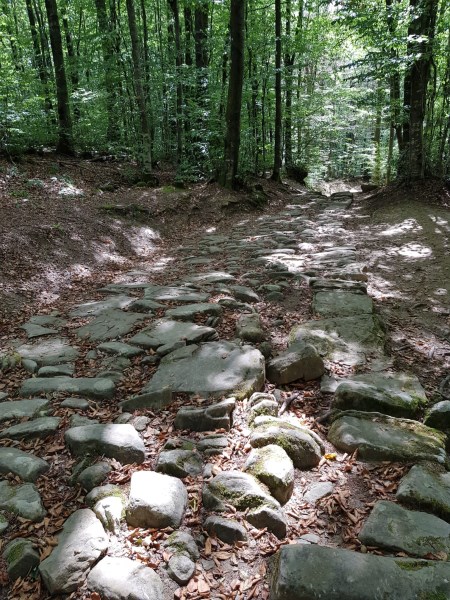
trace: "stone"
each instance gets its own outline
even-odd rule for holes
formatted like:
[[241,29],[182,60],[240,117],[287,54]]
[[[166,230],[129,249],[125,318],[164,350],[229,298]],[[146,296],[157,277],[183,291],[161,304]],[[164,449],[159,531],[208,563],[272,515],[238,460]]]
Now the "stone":
[[60,406],[63,408],[69,408],[74,409],[87,410],[89,407],[89,401],[85,399],[81,398],[67,398],[61,402]]
[[272,445],[268,445],[261,448],[254,449],[249,456],[245,464],[244,471],[249,473],[265,484],[274,498],[282,505],[286,503],[292,495],[294,487],[294,469],[292,461],[284,450],[280,446]]
[[149,408],[153,410],[159,410],[168,405],[172,402],[172,391],[168,386],[160,389],[156,389],[152,391],[131,397],[119,403],[120,408],[126,411],[133,410],[139,410],[143,408]]
[[139,299],[132,302],[129,306],[129,310],[136,312],[145,313],[148,315],[152,315],[154,311],[164,307],[164,305],[160,303],[150,300],[143,299]]
[[74,378],[62,376],[54,377],[34,378],[25,380],[21,387],[20,394],[24,396],[32,396],[37,394],[72,393],[96,399],[104,399],[113,398],[115,391],[115,384],[111,379],[90,377]]
[[365,314],[370,314],[374,312],[373,301],[369,296],[358,293],[354,293],[346,291],[339,291],[334,290],[330,291],[315,292],[312,306],[314,315],[324,318],[343,317]]
[[92,419],[88,417],[77,414],[72,414],[69,420],[69,424],[70,428],[94,424],[98,424],[99,422],[98,420]]
[[303,499],[307,502],[311,504],[315,504],[320,499],[329,495],[333,492],[334,488],[334,484],[328,481],[326,482],[318,482],[311,485],[304,495]]
[[290,344],[300,341],[314,346],[322,357],[334,362],[339,362],[352,367],[366,364],[368,354],[383,355],[385,336],[381,322],[376,315],[356,315],[345,317],[324,319],[309,321],[292,329],[289,338]]
[[172,579],[181,586],[185,586],[191,579],[195,571],[195,564],[189,557],[184,554],[179,554],[177,553],[170,557],[167,563],[167,572],[170,578]]
[[197,292],[189,287],[152,286],[154,285],[146,287],[144,291],[144,298],[161,302],[166,301],[181,303],[187,303],[206,302],[209,297],[209,293]]
[[21,365],[24,369],[25,370],[30,373],[33,374],[37,372],[39,368],[37,363],[35,361],[28,359],[22,359],[21,364]]
[[234,281],[235,277],[228,273],[221,271],[215,271],[211,272],[203,273],[193,276],[187,278],[187,281],[204,285],[219,283]]
[[86,504],[90,507],[94,507],[97,503],[106,498],[115,497],[119,497],[125,504],[126,498],[125,490],[118,485],[110,484],[105,484],[94,488],[86,495],[85,500]]
[[174,425],[176,429],[188,429],[192,431],[209,431],[222,428],[228,430],[231,426],[232,413],[235,407],[235,398],[229,398],[218,403],[203,407],[184,406],[179,409],[175,418]]
[[246,530],[242,525],[235,521],[217,516],[208,516],[203,525],[203,528],[207,531],[210,536],[214,536],[216,537],[225,543],[231,545],[239,541],[247,541],[247,534]]
[[382,461],[389,460],[399,462],[415,462],[423,460],[444,464],[446,460],[444,435],[413,420],[395,418],[377,413],[349,411],[340,414],[332,424],[328,434],[328,439],[338,450],[352,454],[357,450],[358,459],[365,461]]
[[97,347],[98,350],[111,355],[115,356],[119,356],[127,358],[132,358],[139,355],[143,354],[143,350],[132,345],[121,342],[114,341],[112,342],[105,342],[101,344]]
[[[256,393],[258,394],[253,394],[249,401],[249,419],[248,417],[249,425],[253,423],[256,417],[261,416],[272,416],[276,417],[278,415],[279,407],[278,403],[275,398],[272,394],[260,394]],[[251,401],[254,396],[262,396],[258,401],[252,403]]]
[[153,528],[179,527],[183,518],[187,505],[187,492],[185,487],[179,479],[171,476],[149,471],[140,471],[132,474],[131,480],[129,500],[126,512],[126,518],[129,525],[133,527]]
[[198,440],[197,445],[197,449],[201,452],[206,456],[220,455],[228,446],[228,440],[226,436],[219,434],[210,434]]
[[174,392],[183,392],[191,394],[198,394],[206,398],[233,395],[239,400],[262,388],[264,384],[264,358],[260,352],[252,347],[246,345],[242,346],[226,341],[204,343],[195,348],[190,356],[176,361],[161,364],[148,385],[143,388],[143,393],[168,387]]
[[23,422],[17,425],[12,426],[0,432],[0,439],[27,440],[38,438],[44,438],[54,433],[58,430],[60,422],[60,418],[54,417],[40,417],[29,421]]
[[422,512],[408,510],[394,503],[386,501],[379,501],[375,505],[358,536],[359,540],[367,546],[374,546],[396,552],[404,552],[422,558],[428,558],[430,554],[441,554],[450,555],[450,524],[435,516]]
[[150,327],[144,329],[129,340],[130,343],[143,348],[156,350],[162,346],[172,346],[180,342],[184,342],[184,345],[197,343],[217,338],[217,333],[215,329],[209,327],[197,325],[193,323],[183,322],[167,319],[162,319],[154,322]]
[[41,326],[38,324],[28,322],[21,326],[21,329],[25,330],[26,334],[29,339],[46,336],[56,334],[57,334],[59,330]]
[[14,447],[2,447],[0,450],[0,473],[5,474],[12,473],[20,477],[23,481],[30,482],[35,482],[38,478],[49,470],[50,466],[46,461],[38,457]]
[[[446,431],[450,430],[450,400],[445,400],[437,403],[433,405],[427,413],[424,422],[425,425],[438,429],[442,431]],[[0,407],[1,410],[1,404]]]
[[180,478],[199,475],[202,471],[202,459],[195,451],[178,449],[161,451],[160,455],[156,464],[156,471],[165,474]]
[[8,528],[9,527],[9,523],[8,521],[3,514],[0,513],[0,535],[4,533]]
[[70,345],[69,339],[56,337],[47,339],[36,344],[25,344],[18,347],[15,351],[24,359],[28,359],[36,362],[38,366],[48,366],[75,362],[79,355],[78,349]]
[[87,338],[91,341],[96,342],[102,342],[126,335],[132,331],[137,323],[145,319],[145,315],[139,313],[125,312],[119,309],[109,309],[102,312],[89,323],[77,329],[76,333],[79,338]]
[[119,294],[105,298],[99,301],[93,301],[81,304],[76,307],[69,312],[69,316],[72,318],[89,317],[95,317],[106,311],[113,309],[122,309],[128,307],[135,299],[129,296]]
[[438,470],[435,465],[414,465],[408,473],[401,480],[395,497],[402,503],[413,508],[423,510],[432,513],[450,523],[450,473]]
[[62,365],[50,366],[44,366],[38,369],[37,374],[38,377],[44,377],[65,376],[69,376],[69,377],[73,376],[75,368],[73,364],[60,364]]
[[286,520],[282,512],[269,506],[259,506],[248,511],[245,516],[246,521],[247,521],[255,527],[261,529],[267,528],[271,532],[278,538],[282,539],[286,536],[287,530],[287,525]]
[[90,509],[80,509],[73,513],[64,523],[63,530],[58,536],[58,544],[47,559],[41,562],[39,570],[44,583],[50,594],[69,594],[75,591],[81,583],[83,583],[90,569],[106,551],[108,547],[108,539],[100,522]]
[[48,399],[35,398],[28,400],[20,400],[16,401],[0,402],[0,423],[8,420],[15,419],[32,418],[44,413],[49,408],[50,403]]
[[120,496],[108,496],[97,501],[92,508],[93,511],[102,524],[105,529],[114,533],[119,532],[121,521],[125,513],[125,500]]
[[5,481],[0,481],[0,510],[2,509],[34,522],[40,522],[46,516],[46,511],[42,503],[42,501],[37,489],[33,484],[28,483],[17,485],[12,485]]
[[325,371],[324,363],[314,346],[302,342],[298,342],[291,345],[288,349],[269,361],[267,365],[267,377],[269,381],[278,385],[286,384],[301,379],[305,381],[309,381],[321,377]]
[[0,402],[3,402],[4,401],[9,397],[7,393],[5,392],[0,392]]
[[167,548],[174,552],[183,553],[188,556],[194,561],[198,560],[200,557],[200,553],[197,545],[193,537],[187,532],[178,530],[171,534],[164,543],[163,546]]
[[257,313],[253,313],[249,314],[242,314],[238,319],[236,326],[236,336],[245,341],[252,343],[256,343],[264,341],[266,337],[266,335],[262,328],[260,317]]
[[98,562],[88,575],[87,582],[88,589],[96,593],[101,597],[108,600],[165,600],[166,596],[162,581],[155,571],[141,562],[123,557],[115,557],[107,556]]
[[7,564],[7,570],[10,580],[15,580],[21,577],[24,578],[41,563],[39,554],[36,550],[32,541],[24,538],[16,538],[5,546],[2,556]]
[[312,288],[314,292],[320,291],[335,290],[343,292],[349,292],[363,294],[367,294],[367,284],[362,281],[354,281],[343,279],[322,278],[314,277],[310,277],[308,282],[310,287]]
[[276,510],[280,508],[279,504],[269,493],[266,487],[261,484],[256,478],[249,474],[238,471],[228,471],[220,473],[204,485],[203,490],[203,504],[206,509],[221,512],[227,510],[227,505],[231,505],[237,509],[243,511],[263,506],[268,506]]
[[65,440],[73,456],[84,456],[88,454],[95,456],[104,456],[118,460],[121,464],[142,463],[145,459],[145,447],[141,438],[133,426],[129,424],[94,424],[68,429],[65,434]]
[[248,303],[256,303],[261,301],[257,293],[250,288],[245,286],[235,285],[230,285],[229,287],[232,293],[237,300]]
[[146,430],[151,421],[152,420],[148,417],[143,415],[140,416],[138,415],[134,417],[128,422],[137,430],[135,431],[141,432]]
[[391,600],[443,599],[450,597],[450,563],[379,556],[361,553],[339,548],[322,547],[317,545],[296,544],[283,546],[273,559],[271,574],[271,600],[291,600],[295,599],[310,600],[377,600],[384,598]]
[[100,462],[96,464],[88,467],[83,470],[80,474],[77,479],[78,483],[88,492],[94,488],[98,486],[106,479],[108,475],[111,471],[111,468],[109,464],[105,462]]
[[165,312],[165,317],[170,319],[182,321],[193,321],[197,317],[209,316],[220,317],[223,311],[222,307],[218,304],[212,303],[194,303],[170,309]]
[[312,468],[318,465],[324,452],[324,446],[319,436],[307,428],[299,424],[285,420],[272,417],[257,417],[254,422],[254,427],[250,437],[250,443],[254,449],[273,444],[280,446],[286,452],[293,462],[295,467],[301,469],[305,469]]
[[337,386],[333,403],[333,408],[340,410],[356,410],[372,412],[378,412],[398,417],[413,418],[417,413],[427,402],[425,392],[416,377],[407,375],[403,373],[387,374],[370,373],[355,376],[342,382]]

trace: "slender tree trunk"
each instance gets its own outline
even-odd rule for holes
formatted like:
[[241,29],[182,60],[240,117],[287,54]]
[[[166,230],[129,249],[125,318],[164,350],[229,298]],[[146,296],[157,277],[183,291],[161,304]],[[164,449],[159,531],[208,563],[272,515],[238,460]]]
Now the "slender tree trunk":
[[57,152],[64,154],[73,155],[74,151],[72,121],[70,110],[69,95],[64,62],[61,32],[58,15],[56,0],[45,0],[46,9],[49,26],[50,39],[54,66],[56,86],[59,132],[57,147]]
[[152,166],[151,153],[151,138],[145,97],[143,84],[142,67],[137,26],[135,9],[133,0],[126,0],[129,27],[130,33],[133,68],[133,77],[137,102],[139,113],[142,139],[140,157],[140,163],[144,174],[150,174]]
[[[72,93],[77,92],[79,85],[78,57],[74,47],[73,40],[67,13],[67,6],[66,2],[62,2],[62,21],[65,39],[66,41],[67,56],[68,58],[67,65],[71,83]],[[75,121],[78,121],[80,117],[80,110],[79,103],[73,99],[73,113]]]
[[276,40],[275,51],[275,133],[274,156],[274,164],[271,178],[275,181],[281,181],[281,166],[282,162],[281,149],[282,121],[282,109],[281,105],[282,101],[281,78],[281,56],[282,52],[281,31],[281,0],[275,0],[275,36]]
[[226,127],[225,148],[223,166],[220,176],[220,182],[225,188],[235,189],[237,185],[237,179],[240,145],[240,125],[244,70],[244,42],[245,0],[231,0],[230,15],[231,59],[226,118]]
[[168,0],[169,5],[173,18],[173,26],[175,45],[176,85],[177,95],[176,99],[177,139],[177,160],[178,166],[181,162],[183,151],[183,116],[182,112],[183,100],[182,76],[181,71],[182,61],[181,38],[180,30],[179,11],[178,0]]
[[34,58],[34,64],[40,80],[45,97],[44,100],[44,108],[47,114],[50,117],[53,106],[50,98],[49,89],[48,73],[45,64],[41,50],[37,26],[36,19],[31,0],[26,0],[26,6],[33,46]]
[[382,96],[381,81],[377,81],[376,98],[376,114],[374,132],[374,146],[375,152],[374,169],[372,177],[373,182],[378,185],[381,180],[381,135],[382,113]]

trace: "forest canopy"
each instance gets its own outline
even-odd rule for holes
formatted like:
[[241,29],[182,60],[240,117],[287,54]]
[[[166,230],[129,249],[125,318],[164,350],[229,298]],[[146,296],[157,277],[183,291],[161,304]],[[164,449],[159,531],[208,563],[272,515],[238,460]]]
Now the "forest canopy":
[[377,184],[398,178],[410,181],[432,176],[448,177],[450,169],[450,5],[444,0],[273,0],[94,0],[0,0],[0,151],[10,156],[32,150],[56,149],[63,153],[96,153],[137,159],[143,172],[151,173],[160,160],[176,165],[178,178],[189,181],[216,176],[229,188],[248,174],[270,174],[278,180],[282,169],[301,178],[308,172],[312,180],[346,177],[365,177]]

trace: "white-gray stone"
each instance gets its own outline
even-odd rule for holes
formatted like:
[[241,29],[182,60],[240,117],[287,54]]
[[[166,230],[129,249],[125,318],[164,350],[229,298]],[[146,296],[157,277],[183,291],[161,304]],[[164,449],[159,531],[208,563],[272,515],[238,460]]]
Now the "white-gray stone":
[[37,489],[33,484],[29,483],[18,485],[12,485],[5,481],[0,481],[0,509],[6,510],[26,519],[36,522],[40,521],[45,517],[46,512]]
[[73,378],[64,376],[50,377],[26,379],[23,383],[20,392],[22,396],[31,396],[39,394],[50,394],[62,392],[66,392],[97,399],[103,399],[112,398],[115,392],[115,384],[111,379],[90,377]]
[[145,447],[141,438],[134,427],[129,424],[92,424],[68,429],[65,434],[65,440],[71,452],[75,456],[85,456],[87,453],[95,456],[105,456],[109,458],[114,458],[123,464],[138,463],[142,463],[145,459]]
[[101,342],[113,339],[130,333],[137,323],[145,319],[145,315],[139,313],[125,312],[119,309],[108,309],[99,314],[93,321],[83,326],[76,330],[78,337],[83,338],[87,338],[92,341],[99,341]]
[[324,482],[317,482],[312,484],[304,494],[304,500],[310,504],[314,504],[322,498],[332,494],[334,488],[334,484],[329,481]]
[[58,430],[60,422],[60,418],[56,417],[40,417],[35,419],[14,425],[0,432],[0,439],[27,440],[37,438],[44,438]]
[[74,362],[78,358],[79,354],[78,349],[70,345],[69,340],[57,337],[45,340],[35,344],[25,344],[18,347],[15,351],[24,359],[28,359],[34,361],[38,366],[55,365]]
[[0,473],[5,474],[12,473],[20,477],[23,481],[30,482],[34,482],[43,474],[49,470],[50,466],[45,460],[14,447],[2,447],[0,450]]
[[33,398],[35,399],[3,402],[0,402],[0,423],[7,420],[15,419],[32,418],[44,413],[50,404],[49,399]]
[[254,449],[249,456],[245,464],[244,470],[252,475],[268,487],[272,495],[282,505],[286,503],[292,495],[294,487],[294,469],[292,461],[284,450],[280,446],[274,445],[268,445],[261,448]]
[[301,342],[297,342],[290,345],[288,349],[269,361],[267,365],[267,378],[273,383],[280,385],[289,383],[301,379],[305,381],[309,381],[321,377],[325,371],[323,360],[318,353],[314,346]]

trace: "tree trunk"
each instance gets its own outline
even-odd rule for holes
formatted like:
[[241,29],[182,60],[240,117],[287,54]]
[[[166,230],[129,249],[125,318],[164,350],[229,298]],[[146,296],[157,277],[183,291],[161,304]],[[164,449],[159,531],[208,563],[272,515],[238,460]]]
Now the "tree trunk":
[[49,26],[50,40],[54,66],[56,86],[59,132],[57,147],[57,152],[64,154],[73,155],[74,153],[72,122],[70,110],[69,95],[63,55],[61,32],[58,15],[56,0],[45,0],[46,9]]
[[281,0],[275,0],[275,36],[276,40],[275,51],[275,132],[274,155],[274,163],[271,179],[278,182],[281,181],[281,162],[282,164],[281,149],[282,119],[282,109],[281,104],[282,100],[281,81],[281,56],[282,52],[281,37]]
[[176,86],[176,96],[177,144],[177,164],[179,165],[181,162],[183,150],[183,116],[182,112],[183,98],[182,100],[183,93],[181,76],[182,56],[178,0],[168,0],[169,5],[173,18],[173,25],[175,44]]
[[44,108],[48,116],[50,116],[53,106],[50,98],[49,89],[49,78],[44,59],[41,50],[36,19],[31,0],[26,0],[26,6],[33,46],[34,58],[34,65],[39,76],[45,96],[44,101]]
[[[62,20],[66,45],[68,61],[67,60],[68,71],[70,78],[73,93],[77,91],[79,86],[78,57],[74,47],[73,40],[67,13],[67,4],[63,1],[62,8]],[[80,109],[79,104],[74,98],[73,103],[73,112],[75,121],[78,121],[80,117]]]
[[220,182],[225,188],[236,189],[239,159],[240,141],[240,127],[242,96],[244,72],[244,42],[245,0],[231,0],[230,15],[231,61],[226,116],[226,128],[225,147],[223,167],[220,176]]

